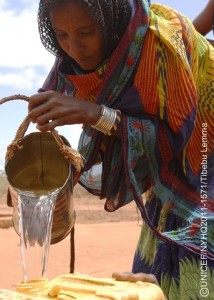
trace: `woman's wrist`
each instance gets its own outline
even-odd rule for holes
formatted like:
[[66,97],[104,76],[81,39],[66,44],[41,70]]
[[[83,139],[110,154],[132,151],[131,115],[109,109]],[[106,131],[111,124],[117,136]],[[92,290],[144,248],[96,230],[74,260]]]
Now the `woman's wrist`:
[[103,105],[101,105],[101,111],[100,116],[96,123],[90,126],[99,131],[105,133],[103,134],[108,134],[111,130],[114,125],[115,121],[117,117],[117,110],[113,109]]

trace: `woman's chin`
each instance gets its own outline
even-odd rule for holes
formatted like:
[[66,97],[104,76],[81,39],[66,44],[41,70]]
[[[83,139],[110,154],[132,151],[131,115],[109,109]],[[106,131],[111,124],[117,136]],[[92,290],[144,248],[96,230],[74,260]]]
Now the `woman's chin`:
[[80,65],[78,62],[79,67],[84,71],[87,72],[91,72],[95,70],[96,70],[99,65],[90,65],[81,63]]
[[102,61],[94,61],[94,62],[89,59],[89,60],[80,61],[76,61],[76,62],[81,69],[82,70],[86,72],[91,72],[97,69],[102,63]]

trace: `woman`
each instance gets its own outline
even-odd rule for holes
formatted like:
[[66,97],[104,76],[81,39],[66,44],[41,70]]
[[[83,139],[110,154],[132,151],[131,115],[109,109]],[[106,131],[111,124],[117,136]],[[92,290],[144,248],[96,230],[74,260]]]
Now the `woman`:
[[[38,15],[39,29],[42,42],[45,48],[56,56],[56,61],[40,93],[30,97],[29,113],[33,122],[37,123],[37,128],[43,132],[67,124],[83,124],[83,131],[80,138],[78,150],[84,158],[84,166],[80,174],[75,174],[75,179],[94,195],[106,200],[104,208],[108,211],[113,211],[134,200],[140,210],[144,223],[134,258],[132,280],[141,275],[144,280],[155,281],[154,276],[169,299],[198,299],[203,292],[213,295],[214,246],[213,165],[213,50],[205,38],[198,34],[189,20],[175,10],[157,4],[150,7],[146,0],[120,0],[116,1],[92,0],[41,0]],[[206,286],[201,286],[201,274],[206,269]],[[131,274],[115,274],[116,278],[127,279]],[[204,254],[206,266],[201,265],[202,241]],[[201,232],[202,225],[208,224],[207,232]]]

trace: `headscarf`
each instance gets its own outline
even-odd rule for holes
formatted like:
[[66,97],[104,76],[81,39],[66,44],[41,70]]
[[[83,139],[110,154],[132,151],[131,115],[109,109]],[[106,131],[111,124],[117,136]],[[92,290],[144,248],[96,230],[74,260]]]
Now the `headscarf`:
[[[110,55],[113,50],[121,39],[123,35],[133,13],[134,5],[134,1],[130,0],[77,0],[76,2],[83,5],[88,8],[90,13],[97,23],[101,28],[103,33],[104,39],[105,58]],[[42,42],[44,46],[48,51],[57,56],[60,56],[68,60],[72,60],[61,48],[58,43],[51,25],[50,16],[50,12],[56,7],[64,4],[70,1],[75,1],[73,0],[40,0],[38,15],[38,24],[40,36]]]

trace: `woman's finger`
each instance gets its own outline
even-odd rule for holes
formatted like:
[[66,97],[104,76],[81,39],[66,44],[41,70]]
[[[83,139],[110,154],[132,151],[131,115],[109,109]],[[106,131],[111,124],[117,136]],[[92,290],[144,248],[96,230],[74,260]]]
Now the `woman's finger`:
[[156,278],[153,274],[139,273],[133,274],[135,273],[129,272],[116,272],[112,274],[112,277],[116,279],[117,280],[122,281],[126,281],[135,282],[139,281],[152,283],[158,285],[160,285],[159,284]]
[[130,272],[114,272],[112,275],[112,277],[116,279],[116,280],[123,281],[129,281],[129,279],[132,273]]
[[152,283],[158,285],[159,285],[159,284],[156,278],[153,274],[137,273],[136,274],[132,274],[130,277],[129,281],[134,282],[140,281]]
[[44,92],[33,95],[29,98],[29,102],[28,107],[29,112],[33,109],[39,105],[43,104],[44,103],[51,97],[52,97],[53,94],[57,92],[49,91],[48,92]]
[[56,127],[60,125],[59,122],[59,120],[49,120],[48,122],[44,123],[37,123],[37,129],[43,132],[50,131],[52,130]]

